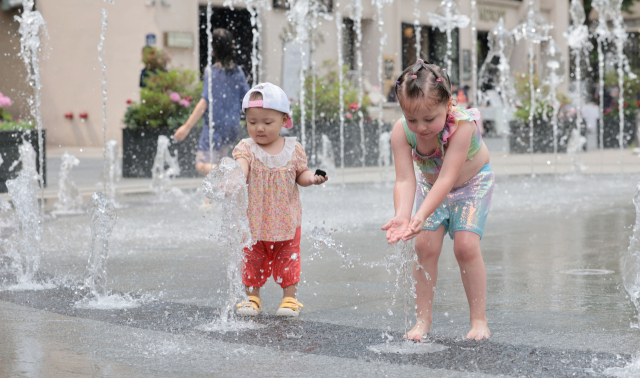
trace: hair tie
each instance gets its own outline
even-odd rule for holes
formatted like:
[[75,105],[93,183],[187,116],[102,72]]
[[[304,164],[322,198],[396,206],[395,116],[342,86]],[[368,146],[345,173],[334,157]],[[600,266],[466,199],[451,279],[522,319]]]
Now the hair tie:
[[396,84],[400,84],[400,81],[396,81]]
[[437,82],[441,82],[441,79],[439,78],[436,79]]
[[418,59],[418,62],[423,62],[423,60],[422,59]]
[[446,69],[441,69],[444,71],[446,71]]
[[412,75],[413,80],[414,79],[417,79],[417,75]]

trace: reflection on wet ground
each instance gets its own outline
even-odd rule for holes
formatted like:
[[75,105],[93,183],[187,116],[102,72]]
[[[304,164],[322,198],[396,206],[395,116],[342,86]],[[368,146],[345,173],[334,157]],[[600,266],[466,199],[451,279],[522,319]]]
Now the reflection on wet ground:
[[[91,237],[86,216],[59,217],[46,222],[43,237],[43,273],[58,283],[58,289],[34,292],[0,291],[0,366],[0,375],[65,376],[60,369],[54,374],[30,373],[25,364],[55,353],[98,362],[93,371],[84,364],[78,376],[95,371],[107,377],[109,368],[117,376],[170,376],[177,370],[191,376],[260,371],[271,376],[298,359],[314,369],[306,370],[304,376],[380,376],[432,372],[432,376],[506,375],[511,376],[599,376],[606,367],[625,365],[640,348],[637,331],[628,327],[635,312],[625,296],[620,273],[635,215],[632,199],[637,177],[580,177],[498,178],[493,206],[481,246],[487,267],[488,289],[488,314],[493,335],[491,341],[471,342],[462,339],[468,330],[468,308],[450,240],[446,239],[440,261],[431,340],[449,349],[429,354],[376,353],[367,347],[388,342],[398,344],[405,326],[404,303],[392,304],[393,280],[381,263],[388,248],[379,227],[393,214],[392,187],[383,184],[301,189],[304,209],[303,232],[323,226],[350,256],[359,256],[353,268],[341,268],[341,256],[330,250],[305,260],[312,243],[304,238],[302,248],[303,274],[298,297],[306,305],[300,320],[282,321],[271,316],[280,302],[281,291],[270,280],[262,294],[266,315],[255,320],[266,328],[222,334],[195,330],[196,326],[212,321],[226,294],[224,254],[210,238],[216,234],[217,208],[205,213],[199,209],[200,200],[195,195],[160,204],[147,197],[133,199],[119,212],[110,247],[109,288],[153,299],[138,308],[126,310],[85,310],[72,307],[80,297],[73,283],[80,282],[89,252]],[[565,274],[576,271],[609,270],[610,274]],[[129,335],[144,332],[145,342],[134,342]],[[149,367],[151,361],[169,355],[172,359]],[[21,324],[21,317],[39,319]],[[216,361],[200,349],[216,354]],[[65,326],[51,328],[52,321]]]

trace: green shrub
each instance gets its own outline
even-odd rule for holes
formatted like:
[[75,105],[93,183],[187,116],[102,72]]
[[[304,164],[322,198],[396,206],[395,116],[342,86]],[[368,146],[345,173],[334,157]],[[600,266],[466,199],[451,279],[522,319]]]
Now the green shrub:
[[[337,124],[339,121],[339,95],[340,87],[338,73],[336,70],[328,70],[325,75],[316,77],[316,123],[321,124]],[[358,96],[357,83],[347,79],[346,74],[343,80],[344,98],[344,114],[346,122],[358,121],[362,115],[367,121],[368,117],[369,98],[364,95],[360,113],[357,108],[357,102]],[[305,102],[306,122],[309,123],[311,118],[313,81],[310,74],[305,79]],[[295,124],[299,124],[301,116],[300,103],[299,101],[294,105],[292,117]],[[335,65],[331,61],[323,62],[322,68],[327,69]],[[346,67],[343,67],[343,74],[347,71]]]
[[174,129],[185,123],[199,100],[203,84],[198,80],[196,72],[192,70],[173,69],[166,72],[158,70],[145,79],[146,88],[141,88],[140,102],[127,101],[129,105],[125,113],[123,122],[127,128],[133,129],[142,128],[148,128],[155,129],[163,127]]

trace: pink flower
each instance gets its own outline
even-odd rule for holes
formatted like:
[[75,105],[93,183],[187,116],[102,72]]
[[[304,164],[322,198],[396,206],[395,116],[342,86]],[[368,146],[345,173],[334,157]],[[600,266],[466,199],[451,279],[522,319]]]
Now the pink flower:
[[359,106],[357,102],[355,102],[350,104],[349,109],[352,111],[357,111],[359,110]]
[[132,100],[131,99],[127,99],[126,102],[126,104],[131,104],[132,102]]
[[180,99],[180,95],[176,92],[172,92],[170,95],[170,98],[172,102],[179,102],[181,98]]
[[5,107],[10,107],[12,104],[12,102],[10,98],[6,96],[3,96],[0,92],[0,108]]
[[188,108],[190,106],[190,102],[186,99],[183,99],[179,101],[179,104],[185,107],[186,108]]
[[347,113],[346,116],[348,119],[352,119],[353,117],[354,116],[350,113]]

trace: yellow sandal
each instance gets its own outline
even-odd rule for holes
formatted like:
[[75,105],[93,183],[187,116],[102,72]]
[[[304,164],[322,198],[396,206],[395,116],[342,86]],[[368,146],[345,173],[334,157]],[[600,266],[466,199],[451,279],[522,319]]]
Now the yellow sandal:
[[300,310],[303,306],[299,301],[292,297],[284,297],[281,305],[276,313],[277,316],[294,317],[299,316]]
[[252,316],[257,316],[261,312],[261,308],[262,304],[260,298],[255,296],[249,296],[247,300],[242,301],[241,303],[237,304],[238,309],[236,311],[237,315]]

